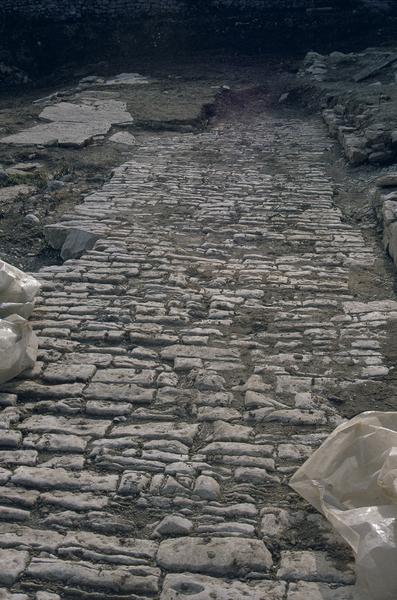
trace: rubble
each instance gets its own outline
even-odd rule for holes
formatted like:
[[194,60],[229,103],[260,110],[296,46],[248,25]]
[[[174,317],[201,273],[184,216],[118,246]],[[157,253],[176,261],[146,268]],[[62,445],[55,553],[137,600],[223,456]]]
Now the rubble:
[[[338,139],[348,161],[354,166],[368,163],[374,165],[387,165],[397,162],[397,115],[396,102],[397,98],[396,77],[397,54],[393,50],[369,49],[362,52],[345,54],[336,51],[324,56],[310,51],[306,56],[299,77],[314,81],[321,93],[323,101],[323,118],[332,136]],[[372,80],[379,75],[380,80]]]

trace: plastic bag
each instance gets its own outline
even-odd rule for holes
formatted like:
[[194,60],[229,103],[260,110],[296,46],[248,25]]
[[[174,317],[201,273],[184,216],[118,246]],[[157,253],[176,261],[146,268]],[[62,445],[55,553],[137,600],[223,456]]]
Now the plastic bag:
[[28,321],[17,315],[13,315],[5,319],[0,320],[0,383],[3,383],[16,376],[25,370],[34,366],[37,355],[38,344],[37,339]]
[[40,285],[38,281],[31,276],[24,273],[15,267],[5,262],[0,260],[0,317],[6,317],[12,314],[18,314],[26,319],[30,316],[34,307],[34,299],[40,289]]
[[354,594],[355,600],[397,600],[397,412],[366,412],[339,426],[295,474],[290,481],[290,486],[323,514],[352,548],[356,558],[357,583]]

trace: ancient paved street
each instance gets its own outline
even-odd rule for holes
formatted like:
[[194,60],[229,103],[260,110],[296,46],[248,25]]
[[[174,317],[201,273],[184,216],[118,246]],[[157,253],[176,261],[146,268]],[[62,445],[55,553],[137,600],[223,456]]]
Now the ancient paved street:
[[53,600],[61,598],[195,600],[351,600],[352,557],[321,516],[309,508],[288,486],[290,476],[341,420],[337,403],[329,400],[353,382],[380,381],[387,373],[381,350],[388,319],[396,316],[396,303],[387,300],[370,302],[349,291],[350,270],[358,264],[371,265],[377,252],[344,219],[333,203],[333,183],[327,174],[324,148],[330,144],[320,121],[261,114],[197,134],[149,137],[130,161],[115,170],[113,178],[64,219],[70,223],[84,222],[86,228],[102,234],[95,247],[81,258],[43,269],[38,275],[44,288],[32,321],[41,345],[38,365],[28,376],[3,386],[0,401],[4,408],[1,422],[0,521],[0,583],[12,592],[3,598]]

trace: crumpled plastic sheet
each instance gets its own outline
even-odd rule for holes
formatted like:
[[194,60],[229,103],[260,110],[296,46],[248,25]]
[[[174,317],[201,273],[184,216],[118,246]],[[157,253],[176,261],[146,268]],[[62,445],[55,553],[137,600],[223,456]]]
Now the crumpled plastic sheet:
[[351,547],[355,555],[357,580],[354,590],[354,600],[397,600],[397,412],[372,412],[366,412],[339,426],[295,474],[290,481],[290,486],[323,514]]
[[17,314],[25,318],[29,318],[33,311],[34,307],[34,300],[40,289],[40,284],[36,279],[13,266],[5,262],[0,260],[0,318],[6,317],[12,314]]
[[37,340],[27,319],[33,311],[35,298],[40,289],[40,284],[36,279],[13,266],[0,260],[0,383],[6,382],[34,365],[37,357]]
[[37,340],[28,321],[17,315],[10,315],[12,316],[0,320],[0,384],[16,376],[25,370],[34,366],[37,356],[38,345]]

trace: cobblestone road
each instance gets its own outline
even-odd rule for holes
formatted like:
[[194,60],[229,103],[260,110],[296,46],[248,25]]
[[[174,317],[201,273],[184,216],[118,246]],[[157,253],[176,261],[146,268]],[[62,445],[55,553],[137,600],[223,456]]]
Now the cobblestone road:
[[61,266],[44,268],[38,275],[45,285],[33,320],[42,345],[38,364],[28,376],[3,386],[0,440],[0,582],[6,589],[0,598],[49,600],[61,598],[199,600],[350,600],[354,579],[350,555],[321,517],[311,510],[288,488],[288,477],[341,420],[326,391],[387,375],[380,349],[388,319],[397,315],[397,304],[391,301],[362,302],[349,291],[349,272],[354,264],[371,265],[376,253],[345,221],[333,202],[333,186],[327,174],[323,148],[329,143],[319,122],[263,115],[203,133],[148,138],[131,161],[116,169],[110,182],[85,200],[67,220],[83,221],[86,228],[102,232],[94,250]]

